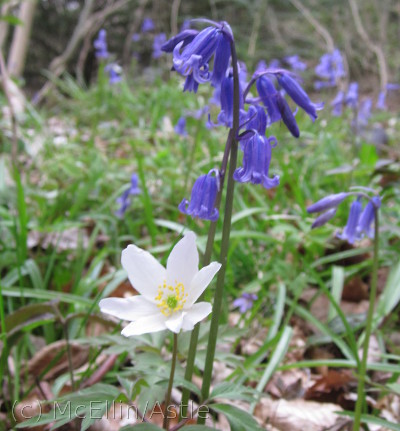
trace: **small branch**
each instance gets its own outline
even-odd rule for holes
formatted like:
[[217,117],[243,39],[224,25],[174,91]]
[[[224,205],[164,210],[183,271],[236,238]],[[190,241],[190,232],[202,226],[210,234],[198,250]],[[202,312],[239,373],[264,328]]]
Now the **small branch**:
[[[348,0],[352,13],[356,29],[361,38],[369,49],[374,52],[377,58],[379,70],[380,80],[380,87],[381,91],[385,91],[388,80],[388,75],[386,62],[383,50],[379,44],[372,42],[362,23],[357,4],[355,0]],[[296,0],[289,0],[292,1],[298,1]]]
[[173,2],[171,8],[171,33],[173,34],[177,34],[178,32],[178,22],[179,10],[181,2],[181,0],[173,0]]
[[315,29],[320,36],[324,39],[328,49],[331,53],[335,47],[334,41],[329,32],[318,20],[314,18],[310,10],[303,5],[300,0],[289,0],[303,15],[308,21]]
[[11,148],[11,156],[12,162],[15,168],[17,168],[18,160],[17,161],[18,151],[18,145],[17,122],[15,112],[13,105],[12,96],[9,87],[10,78],[7,71],[3,55],[2,50],[0,50],[0,67],[2,78],[1,80],[4,92],[8,103],[10,114],[12,135]]

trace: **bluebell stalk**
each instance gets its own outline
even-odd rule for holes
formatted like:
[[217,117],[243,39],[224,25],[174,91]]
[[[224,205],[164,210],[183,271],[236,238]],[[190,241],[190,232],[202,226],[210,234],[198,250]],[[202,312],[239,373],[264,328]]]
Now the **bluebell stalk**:
[[[223,264],[217,278],[201,394],[203,401],[208,400],[225,282],[224,282],[229,245],[235,182],[247,182],[264,185],[265,189],[279,185],[279,176],[269,176],[272,148],[276,143],[275,137],[266,137],[266,128],[274,122],[282,120],[294,136],[299,136],[299,130],[292,111],[282,94],[275,87],[270,78],[280,80],[280,85],[296,103],[314,119],[319,106],[312,103],[302,88],[290,75],[291,73],[274,65],[255,74],[247,85],[246,80],[246,68],[238,62],[232,31],[226,22],[217,23],[206,20],[197,20],[210,26],[198,32],[194,30],[185,30],[162,45],[162,51],[173,53],[173,69],[186,78],[183,90],[197,92],[199,85],[209,84],[214,87],[213,103],[219,105],[220,109],[216,124],[230,128],[220,171],[212,169],[209,173],[198,178],[193,187],[190,201],[183,199],[179,206],[180,211],[193,217],[211,221],[203,265],[208,265],[212,252],[225,175],[227,182],[221,243],[220,260]],[[190,344],[185,379],[192,380],[199,328],[198,324],[193,331]],[[246,97],[255,82],[260,97],[251,100]],[[243,166],[237,169],[238,139],[243,153]],[[183,406],[187,403],[189,392],[185,389],[182,399]],[[268,110],[259,105],[260,100]],[[181,414],[185,415],[186,409],[182,408]],[[213,124],[209,115],[209,125]],[[199,418],[198,423],[205,423]],[[240,128],[245,131],[239,134]]]
[[200,176],[195,182],[192,190],[190,203],[187,199],[183,199],[178,208],[181,212],[196,218],[200,218],[205,220],[216,221],[219,215],[219,210],[214,206],[219,188],[219,171],[213,168],[208,174]]

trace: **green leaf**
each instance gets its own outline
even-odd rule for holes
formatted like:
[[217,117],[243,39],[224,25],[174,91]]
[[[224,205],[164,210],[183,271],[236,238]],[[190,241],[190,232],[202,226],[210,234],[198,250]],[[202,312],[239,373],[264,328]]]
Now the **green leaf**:
[[209,406],[209,407],[218,413],[225,415],[231,426],[236,428],[235,429],[254,431],[258,431],[262,430],[252,415],[238,408],[231,405],[225,404],[213,404]]
[[15,16],[11,15],[5,15],[0,17],[0,20],[8,23],[8,24],[17,26],[18,25],[22,25],[24,24],[23,21],[22,21]]
[[[372,424],[382,426],[382,427],[396,431],[400,431],[400,425],[372,415],[366,414],[362,414],[361,417],[361,422],[364,423]],[[354,418],[354,412],[348,411],[338,411],[337,414]]]
[[221,398],[236,400],[244,400],[250,402],[254,401],[254,396],[256,392],[253,388],[243,386],[240,384],[227,382],[223,382],[215,386],[210,395],[210,399]]

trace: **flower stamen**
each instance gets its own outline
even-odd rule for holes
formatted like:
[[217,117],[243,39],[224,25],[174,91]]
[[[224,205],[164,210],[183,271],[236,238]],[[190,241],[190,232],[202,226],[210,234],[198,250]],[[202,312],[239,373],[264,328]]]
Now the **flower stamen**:
[[178,311],[182,310],[185,304],[188,295],[185,291],[184,285],[175,281],[175,286],[169,285],[164,281],[163,285],[158,286],[158,293],[155,299],[157,306],[162,314],[167,317]]

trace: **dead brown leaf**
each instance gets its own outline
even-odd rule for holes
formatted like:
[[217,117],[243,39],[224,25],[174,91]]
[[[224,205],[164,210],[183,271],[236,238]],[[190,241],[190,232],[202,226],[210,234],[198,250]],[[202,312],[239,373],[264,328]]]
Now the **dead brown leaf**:
[[328,427],[332,427],[341,418],[335,413],[342,410],[340,406],[328,403],[320,403],[302,400],[292,400],[294,401],[280,400],[262,399],[255,409],[255,416],[261,419],[264,426],[272,426],[281,431],[325,431]]
[[[38,351],[29,361],[27,365],[29,376],[34,377],[41,376],[44,372],[43,380],[50,380],[64,373],[68,370],[67,344],[65,340],[60,340],[49,345]],[[72,342],[70,342],[72,365],[75,370],[87,361],[89,352],[89,348],[85,346]],[[49,366],[51,367],[47,370]]]

